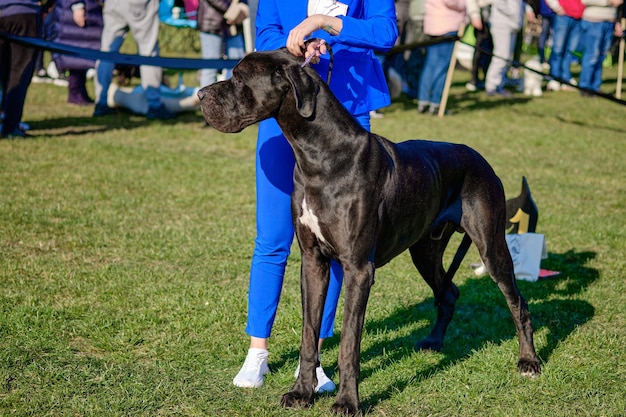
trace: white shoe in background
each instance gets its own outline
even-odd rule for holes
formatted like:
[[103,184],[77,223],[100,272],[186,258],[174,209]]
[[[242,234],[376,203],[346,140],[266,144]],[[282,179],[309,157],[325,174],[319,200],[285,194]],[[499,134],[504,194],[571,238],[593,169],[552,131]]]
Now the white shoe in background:
[[558,81],[554,80],[550,80],[547,85],[546,88],[547,91],[559,91],[560,89],[560,84]]

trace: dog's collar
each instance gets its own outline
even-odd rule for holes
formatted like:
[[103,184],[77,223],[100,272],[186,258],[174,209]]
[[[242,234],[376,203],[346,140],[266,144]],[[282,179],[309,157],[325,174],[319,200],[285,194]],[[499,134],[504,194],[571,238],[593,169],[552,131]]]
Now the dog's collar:
[[[311,54],[307,57],[306,57],[304,61],[301,65],[302,68],[310,64],[311,61],[314,56],[314,54]],[[320,39],[320,41],[318,45],[315,49],[319,52],[320,49],[323,44],[327,44],[326,43],[324,39]]]
[[[323,39],[320,39],[320,42],[316,48],[318,51],[322,44],[325,44],[330,56],[329,59],[329,65],[326,83],[328,85],[330,85],[330,80],[332,71],[333,63],[333,54],[332,49],[328,43]],[[303,68],[310,64],[311,61],[314,55],[313,53],[306,58],[305,59],[301,65],[302,69]]]

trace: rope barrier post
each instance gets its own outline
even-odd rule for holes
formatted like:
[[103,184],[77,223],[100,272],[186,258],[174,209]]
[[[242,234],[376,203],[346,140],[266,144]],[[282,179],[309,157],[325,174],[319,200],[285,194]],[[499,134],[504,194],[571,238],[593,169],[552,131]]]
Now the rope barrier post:
[[445,114],[449,92],[452,80],[453,73],[456,66],[457,60],[456,56],[459,43],[460,39],[463,35],[465,30],[465,23],[461,23],[458,32],[458,38],[459,40],[455,41],[453,49],[452,54],[447,73],[443,92],[442,99],[438,113],[438,117],[443,117]]
[[245,52],[246,54],[250,53],[254,51],[254,46],[252,40],[252,35],[251,20],[248,16],[242,23],[243,27],[243,32]]
[[[622,83],[623,73],[624,59],[625,45],[626,41],[622,35],[619,45],[618,73],[617,78],[616,92],[615,94],[616,98],[621,99]],[[621,22],[622,30],[626,30],[626,18],[622,18]]]

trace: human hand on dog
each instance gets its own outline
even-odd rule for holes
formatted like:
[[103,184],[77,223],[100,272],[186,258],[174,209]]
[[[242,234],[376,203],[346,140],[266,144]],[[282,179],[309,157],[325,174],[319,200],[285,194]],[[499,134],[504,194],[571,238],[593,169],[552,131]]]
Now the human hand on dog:
[[302,51],[305,57],[305,62],[304,60],[303,66],[310,64],[317,64],[320,60],[320,56],[326,53],[328,48],[326,43],[323,39],[315,38],[306,42],[306,47]]
[[304,56],[306,58],[313,54],[312,63],[318,63],[320,55],[325,54],[327,49],[319,40],[314,40],[306,44],[305,40],[316,30],[322,29],[328,32],[332,35],[338,35],[342,28],[342,20],[334,17],[317,14],[308,17],[293,29],[289,33],[286,45],[287,49],[295,56]]

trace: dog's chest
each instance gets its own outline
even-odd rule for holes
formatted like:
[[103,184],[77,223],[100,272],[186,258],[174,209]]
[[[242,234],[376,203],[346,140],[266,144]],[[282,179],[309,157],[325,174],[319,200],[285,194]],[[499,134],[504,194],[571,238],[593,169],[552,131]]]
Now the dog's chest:
[[307,198],[303,198],[301,206],[302,212],[301,216],[298,219],[300,223],[304,226],[308,227],[315,236],[322,242],[327,243],[327,241],[323,235],[320,226],[318,217],[308,205],[306,199]]

